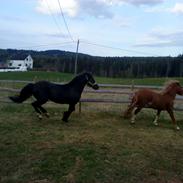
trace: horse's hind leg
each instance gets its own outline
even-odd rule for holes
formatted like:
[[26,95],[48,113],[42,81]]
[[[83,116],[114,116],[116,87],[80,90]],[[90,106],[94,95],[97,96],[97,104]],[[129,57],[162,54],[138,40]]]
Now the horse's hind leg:
[[177,124],[175,119],[174,114],[172,109],[168,109],[167,111],[169,114],[171,118],[176,130],[180,130],[180,128]]
[[47,102],[45,101],[40,101],[38,100],[34,102],[33,101],[32,105],[37,113],[38,113],[38,118],[41,119],[42,119],[42,113],[48,117],[49,117],[49,115],[47,111],[40,105],[42,105]]
[[162,110],[158,110],[155,118],[153,122],[154,125],[157,126],[158,126],[158,122],[161,111]]
[[68,119],[70,115],[75,109],[75,104],[69,104],[69,108],[68,111],[66,111],[64,112],[62,120],[65,122],[68,122]]
[[41,110],[40,110],[38,101],[36,101],[32,103],[33,108],[34,108],[37,113],[38,118],[41,119],[42,119]]

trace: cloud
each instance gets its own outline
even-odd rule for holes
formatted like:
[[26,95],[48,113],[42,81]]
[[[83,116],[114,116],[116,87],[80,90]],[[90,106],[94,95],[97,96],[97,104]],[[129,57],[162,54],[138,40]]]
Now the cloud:
[[183,3],[176,3],[174,7],[170,10],[172,13],[181,14],[183,14]]
[[118,3],[123,4],[131,4],[137,6],[146,5],[150,6],[163,3],[165,1],[163,0],[103,0],[106,2],[113,4],[120,4]]
[[[79,16],[84,14],[87,15],[93,16],[99,18],[111,18],[113,15],[110,11],[108,7],[110,5],[104,0],[66,0],[68,1],[63,0],[59,0],[61,5],[62,5],[62,9],[64,13],[71,17],[74,17]],[[60,12],[59,3],[58,5],[58,0],[38,0],[38,3],[36,9],[39,12],[44,14],[48,14],[52,13],[55,14],[59,14]]]
[[[60,13],[60,9],[59,7],[58,0],[37,0],[38,2],[36,8],[37,11],[44,14],[52,14],[50,13],[56,14]],[[78,5],[76,1],[74,0],[66,0],[68,1],[63,0],[59,0],[61,5],[62,5],[62,8],[63,12],[67,14],[72,17],[76,16],[76,15],[78,11]]]
[[142,41],[134,45],[134,46],[139,47],[169,47],[178,46],[182,47],[183,45],[183,31],[181,30],[176,31],[172,32],[167,32],[164,30],[160,30],[162,31],[154,31],[150,33],[143,38],[142,37]]
[[[113,18],[114,14],[111,10],[111,6],[117,6],[127,4],[129,4],[137,6],[145,5],[150,6],[162,3],[165,1],[163,0],[66,0],[68,1],[63,0],[59,0],[62,7],[63,12],[69,16],[71,17],[84,16],[82,15],[92,16],[98,18]],[[51,13],[55,14],[59,14],[60,12],[58,1],[58,0],[37,0],[37,5],[36,10],[41,13],[45,14],[49,14]]]
[[164,6],[159,6],[147,8],[146,7],[145,12],[150,13],[163,13],[161,12],[169,13],[180,14],[178,15],[183,14],[183,3],[177,3],[173,6],[175,7],[168,8],[162,7]]
[[67,34],[55,33],[46,33],[44,34],[43,35],[43,36],[51,38],[57,38],[55,39],[62,38],[68,38],[68,35]]
[[113,13],[108,9],[110,9],[109,6],[111,5],[105,2],[107,1],[103,0],[78,0],[78,2],[80,9],[81,14],[82,12],[91,16],[93,16],[97,18],[111,18],[113,17]]

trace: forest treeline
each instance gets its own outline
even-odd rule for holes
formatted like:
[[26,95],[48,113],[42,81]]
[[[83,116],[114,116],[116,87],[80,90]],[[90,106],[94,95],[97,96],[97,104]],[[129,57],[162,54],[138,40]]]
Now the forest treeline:
[[[167,76],[172,77],[183,77],[183,54],[176,57],[169,57],[171,56],[163,57],[104,57],[92,56],[80,53],[78,56],[78,73],[84,71],[89,71],[96,75],[100,76],[109,77],[136,77],[140,78],[147,77],[163,77]],[[29,53],[34,60],[34,70],[38,70],[55,71],[61,72],[74,73],[75,53],[57,50],[39,51],[26,50],[4,49],[0,49],[0,61],[4,62],[11,59],[24,59]]]

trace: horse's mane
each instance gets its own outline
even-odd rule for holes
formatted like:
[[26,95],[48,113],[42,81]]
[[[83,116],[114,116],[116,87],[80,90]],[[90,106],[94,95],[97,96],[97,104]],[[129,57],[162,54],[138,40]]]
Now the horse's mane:
[[177,80],[168,80],[170,81],[166,81],[164,84],[164,86],[162,92],[163,93],[165,93],[169,91],[172,85],[176,83],[176,84],[180,84],[181,83]]
[[73,77],[71,81],[67,83],[72,83],[76,81],[77,79],[78,81],[78,77],[79,79],[81,74],[76,75],[75,77]]
[[82,76],[86,73],[88,72],[83,72],[78,74],[68,83],[72,83],[80,79],[81,77]]

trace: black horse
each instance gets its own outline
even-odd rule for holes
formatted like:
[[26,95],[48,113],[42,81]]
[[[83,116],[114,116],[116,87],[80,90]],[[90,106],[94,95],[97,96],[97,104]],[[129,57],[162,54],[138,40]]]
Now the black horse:
[[49,116],[48,112],[41,106],[44,104],[49,100],[54,102],[56,103],[65,104],[69,104],[69,106],[68,111],[64,112],[62,120],[68,123],[68,119],[70,115],[75,109],[75,105],[79,102],[81,95],[82,92],[86,84],[96,90],[100,87],[98,85],[95,81],[93,77],[90,73],[85,72],[78,75],[72,80],[68,83],[63,85],[59,84],[51,83],[47,81],[41,81],[34,83],[36,84],[30,83],[28,84],[23,88],[18,96],[12,96],[8,97],[14,102],[17,103],[21,103],[33,95],[36,99],[37,100],[32,103],[32,105],[37,113],[39,118],[42,119],[42,114],[43,114],[48,117],[50,117]]

